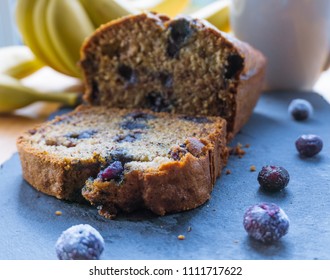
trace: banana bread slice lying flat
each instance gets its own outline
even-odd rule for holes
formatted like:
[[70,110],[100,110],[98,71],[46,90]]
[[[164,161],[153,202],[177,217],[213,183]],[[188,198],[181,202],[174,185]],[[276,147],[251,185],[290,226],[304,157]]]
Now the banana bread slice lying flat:
[[93,105],[106,105],[122,108],[145,108],[160,112],[182,113],[189,115],[210,115],[221,116],[227,120],[228,138],[232,138],[242,127],[246,122],[251,114],[260,94],[265,71],[265,58],[261,53],[245,43],[241,42],[234,38],[211,27],[204,21],[182,17],[172,20],[165,16],[150,13],[130,16],[114,21],[100,27],[91,37],[87,39],[82,48],[81,65],[86,87],[85,99]]
[[39,191],[63,199],[82,202],[86,199],[99,208],[101,214],[111,218],[118,210],[131,211],[140,208],[147,208],[160,215],[170,212],[176,212],[194,208],[204,203],[209,198],[215,182],[227,160],[228,154],[226,143],[226,121],[219,117],[190,117],[183,115],[174,115],[166,113],[156,113],[146,110],[132,110],[93,106],[80,106],[74,112],[64,115],[27,132],[19,138],[17,142],[24,178]]

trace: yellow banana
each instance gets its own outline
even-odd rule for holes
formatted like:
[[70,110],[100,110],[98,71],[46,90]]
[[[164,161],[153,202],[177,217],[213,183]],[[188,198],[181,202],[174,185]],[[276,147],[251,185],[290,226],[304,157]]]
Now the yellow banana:
[[76,105],[79,95],[76,93],[41,93],[37,91],[22,85],[17,79],[4,75],[0,75],[0,113],[7,113],[12,111],[26,106],[38,101],[60,102],[66,105],[72,106]]
[[47,63],[50,67],[59,72],[69,75],[71,75],[70,67],[68,67],[63,63],[50,40],[48,32],[46,25],[46,13],[49,2],[49,0],[38,0],[34,5],[32,17],[33,22],[32,23],[35,34],[35,40],[42,52],[47,58],[48,63]]
[[170,17],[174,17],[179,14],[183,12],[189,6],[190,0],[179,0],[181,1],[175,0],[163,0],[157,4],[149,8],[150,11],[152,11],[164,14]]
[[99,0],[95,1],[87,0],[80,0],[89,16],[93,23],[96,28],[103,24],[115,19],[131,14],[137,13],[137,10],[133,9],[131,3],[126,0]]
[[33,13],[34,7],[38,0],[17,0],[16,9],[16,21],[22,37],[25,44],[29,46],[29,47],[38,59],[39,59],[47,65],[49,65],[49,61],[46,55],[44,55],[36,39],[35,32],[33,25]]
[[26,77],[40,69],[44,64],[36,58],[29,48],[25,46],[12,46],[0,48],[0,73],[19,79]]
[[79,0],[48,0],[50,1],[47,8],[46,19],[47,30],[48,30],[51,41],[55,48],[61,59],[70,69],[72,76],[79,77],[81,74],[77,64],[80,57],[80,48],[85,38],[91,34],[95,29],[85,10]]
[[229,32],[230,30],[230,20],[229,11],[230,1],[228,0],[220,0],[215,2],[214,2],[195,12],[190,15],[191,17],[196,18],[205,19],[217,28],[225,32]]

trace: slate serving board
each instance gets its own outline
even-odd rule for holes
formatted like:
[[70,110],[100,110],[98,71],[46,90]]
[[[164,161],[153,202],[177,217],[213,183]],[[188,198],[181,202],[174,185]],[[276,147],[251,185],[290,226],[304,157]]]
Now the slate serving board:
[[[93,207],[64,202],[37,192],[22,179],[19,159],[17,153],[0,168],[0,259],[56,259],[54,244],[62,231],[73,225],[87,223],[99,230],[107,243],[101,259],[293,259],[330,259],[330,105],[321,97],[315,93],[273,93],[264,93],[260,100],[251,119],[231,145],[238,143],[250,144],[250,148],[245,148],[246,154],[242,159],[231,155],[227,168],[233,173],[221,177],[217,182],[210,201],[204,205],[192,211],[160,217],[155,216],[148,212],[140,212],[128,215],[122,215],[115,220],[107,220],[99,216]],[[289,233],[273,245],[264,245],[249,238],[242,225],[243,213],[249,205],[263,201],[276,203],[284,209],[291,221]],[[269,194],[260,190],[257,181],[257,175],[262,166],[267,164],[274,164],[283,166],[289,171],[291,178],[288,188],[279,193]],[[310,159],[303,159],[298,156],[293,143],[298,136],[305,133],[319,134],[324,139],[324,148],[320,154]],[[307,98],[314,105],[315,113],[312,119],[305,122],[297,122],[291,119],[287,112],[287,106],[292,98]],[[250,172],[250,165],[257,166],[257,172]],[[181,241],[176,238],[182,233],[187,238]],[[63,212],[62,216],[55,216],[57,209]]]

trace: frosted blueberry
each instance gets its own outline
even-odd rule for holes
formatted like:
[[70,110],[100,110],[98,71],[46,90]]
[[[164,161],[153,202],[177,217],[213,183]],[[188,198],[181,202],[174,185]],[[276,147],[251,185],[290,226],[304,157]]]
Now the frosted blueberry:
[[249,236],[255,239],[264,243],[270,243],[278,240],[288,232],[289,226],[289,220],[286,214],[280,207],[275,204],[271,203],[261,203],[254,205],[250,206],[244,214],[243,225]]
[[79,224],[71,227],[64,231],[58,239],[55,246],[56,252],[58,259],[63,260],[97,260],[100,256],[104,249],[104,240],[98,231],[91,226],[87,224]]

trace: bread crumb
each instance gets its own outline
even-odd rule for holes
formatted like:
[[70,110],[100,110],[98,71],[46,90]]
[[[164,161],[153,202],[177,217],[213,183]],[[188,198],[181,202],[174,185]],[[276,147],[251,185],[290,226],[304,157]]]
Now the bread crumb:
[[62,215],[62,212],[60,211],[55,211],[55,215],[60,216]]
[[256,170],[256,166],[255,165],[251,165],[250,167],[250,171],[253,172],[257,171]]
[[231,174],[231,170],[227,169],[225,173],[227,175]]
[[239,157],[240,158],[241,158],[245,155],[246,151],[241,148],[243,147],[241,143],[239,143],[234,147],[230,148],[230,153],[231,155],[235,155]]
[[177,239],[178,238],[180,240],[184,240],[185,238],[185,236],[183,235],[178,235]]

